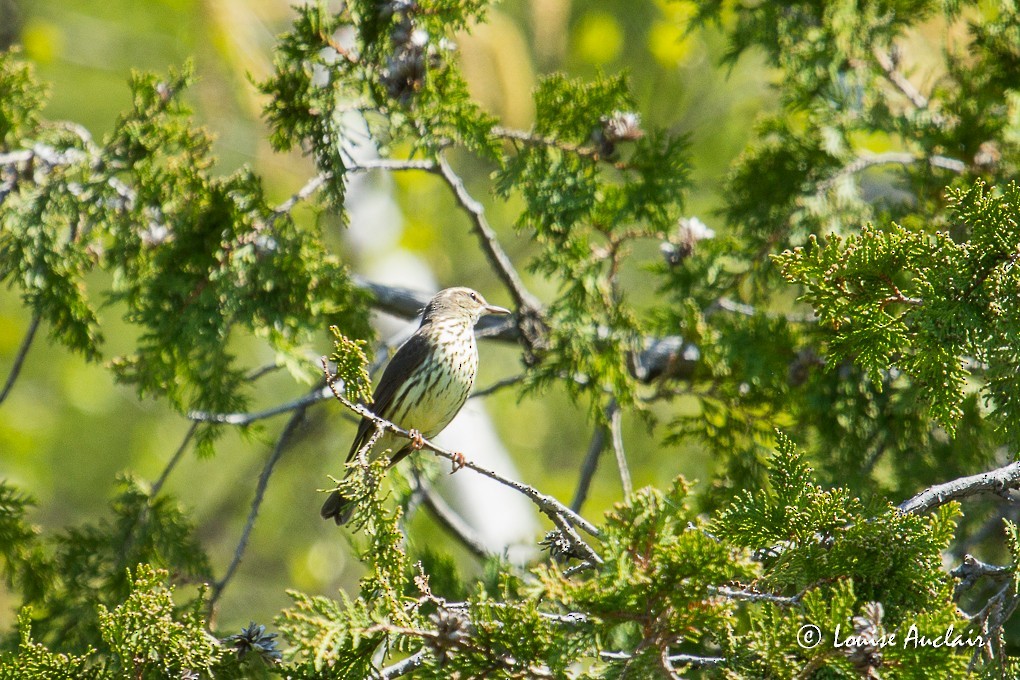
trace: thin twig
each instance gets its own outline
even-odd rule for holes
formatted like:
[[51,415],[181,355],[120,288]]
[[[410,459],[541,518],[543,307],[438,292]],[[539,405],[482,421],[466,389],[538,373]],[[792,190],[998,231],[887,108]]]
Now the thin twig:
[[601,454],[605,447],[607,429],[603,425],[596,424],[588,449],[582,465],[577,487],[570,508],[576,512],[580,511],[586,499],[597,468]]
[[[694,667],[713,667],[721,665],[725,663],[725,658],[721,657],[706,657],[683,654],[668,655],[668,658],[671,663],[684,664]],[[600,658],[616,661],[628,661],[634,657],[632,653],[617,651],[619,652],[603,651],[599,653]]]
[[[368,159],[349,164],[344,170],[348,173],[366,172],[372,170],[402,171],[407,170],[430,171],[435,169],[435,162],[430,160],[381,158],[379,159]],[[332,179],[332,173],[324,172],[311,178],[296,192],[288,199],[274,209],[274,216],[280,216],[289,212],[298,204],[316,193],[324,184]]]
[[627,170],[634,168],[627,163],[620,161],[613,161],[594,147],[564,141],[556,138],[542,136],[536,133],[527,131],[505,128],[497,126],[490,131],[495,137],[517,141],[532,147],[539,146],[554,148],[595,162],[604,161],[619,170]]
[[416,669],[422,665],[426,657],[426,650],[420,650],[414,654],[392,665],[385,668],[380,671],[380,677],[386,680],[402,676]]
[[[536,613],[542,618],[552,622],[570,625],[581,625],[591,622],[589,615],[579,612],[570,612],[561,614],[538,611]],[[473,604],[465,601],[457,602],[449,602],[441,598],[433,597],[431,598],[439,607],[450,610],[467,612]],[[513,603],[488,600],[475,606],[481,606],[499,609],[515,608],[517,604]]]
[[484,388],[479,389],[473,392],[469,398],[479,398],[488,396],[507,387],[518,384],[524,380],[524,374],[517,375],[502,379]]
[[474,529],[435,492],[415,475],[417,486],[416,490],[419,494],[423,505],[438,523],[442,526],[470,552],[479,559],[484,561],[492,555]]
[[818,185],[818,193],[824,193],[830,189],[842,178],[862,172],[872,167],[883,165],[911,165],[921,162],[926,162],[932,167],[951,171],[957,173],[963,173],[966,169],[965,162],[941,155],[921,156],[906,152],[888,152],[884,153],[862,156],[850,162]]
[[284,367],[280,364],[276,363],[270,363],[252,370],[247,374],[245,375],[244,380],[248,382],[253,382],[258,380],[268,374],[274,372]]
[[294,412],[281,433],[271,454],[267,460],[260,475],[250,510],[243,530],[230,563],[222,578],[213,585],[209,601],[209,611],[211,616],[219,599],[233,577],[246,550],[254,524],[261,506],[271,476],[277,463],[284,453],[287,443],[302,421],[307,407],[299,408]]
[[609,428],[611,435],[611,440],[620,476],[625,501],[629,502],[633,494],[633,488],[629,468],[625,454],[622,432],[622,412],[616,400],[612,398],[607,408],[609,419]]
[[451,189],[461,206],[469,213],[484,250],[489,260],[508,289],[519,310],[535,310],[541,307],[540,301],[528,291],[517,273],[511,260],[499,243],[494,231],[488,223],[483,206],[469,194],[461,178],[453,170],[444,156],[438,154],[435,172],[444,179]]
[[946,120],[945,116],[937,112],[931,111],[929,99],[922,94],[905,75],[898,70],[897,65],[891,55],[876,47],[873,51],[876,60],[886,75],[886,79],[898,89],[917,110],[926,111],[935,125],[943,126]]
[[9,394],[21,371],[24,362],[33,342],[36,333],[40,324],[41,318],[38,313],[33,316],[24,338],[14,359],[11,368],[0,396],[0,404],[2,404]]
[[983,493],[990,493],[1004,495],[1010,490],[1020,488],[1020,462],[1015,462],[994,470],[932,486],[897,506],[902,513],[922,514],[951,501]]
[[257,421],[300,409],[331,398],[331,391],[327,388],[317,388],[311,392],[301,397],[261,411],[251,412],[213,413],[202,411],[191,411],[186,415],[191,421],[240,426],[245,426]]
[[513,489],[524,495],[537,505],[541,511],[556,523],[562,522],[570,526],[576,526],[595,537],[599,537],[601,533],[598,528],[553,497],[543,493],[528,485],[505,477],[496,472],[478,465],[469,460],[464,460],[463,456],[438,446],[427,439],[413,437],[408,431],[377,415],[364,406],[354,404],[337,391],[334,384],[335,376],[329,372],[325,358],[322,363],[327,377],[327,383],[333,391],[334,397],[345,406],[359,415],[372,421],[378,427],[409,440],[417,439],[422,442],[422,447],[452,462],[457,463],[459,467],[467,468]]
[[157,480],[152,484],[149,496],[154,499],[163,487],[169,476],[180,460],[187,449],[199,425],[197,422],[193,422],[186,433],[177,450],[169,460]]
[[705,311],[707,316],[713,311],[713,307],[717,307],[721,310],[746,316],[751,317],[761,314],[768,318],[777,319],[784,319],[791,323],[814,323],[818,321],[818,317],[813,313],[778,312],[770,310],[761,310],[751,305],[741,303],[726,297],[721,297]]
[[769,602],[773,604],[792,606],[798,604],[806,592],[806,590],[792,597],[776,595],[743,589],[736,589],[725,586],[708,586],[708,593],[720,596],[735,600],[740,600],[754,602]]
[[296,192],[288,199],[276,207],[273,211],[274,217],[278,217],[288,213],[300,202],[307,199],[326,183],[332,177],[331,173],[320,173],[310,179]]
[[981,578],[986,577],[996,580],[1010,579],[1015,569],[1011,566],[990,565],[967,553],[963,559],[960,565],[949,572],[950,576],[960,579],[954,591],[954,597],[958,597],[962,592],[970,588]]

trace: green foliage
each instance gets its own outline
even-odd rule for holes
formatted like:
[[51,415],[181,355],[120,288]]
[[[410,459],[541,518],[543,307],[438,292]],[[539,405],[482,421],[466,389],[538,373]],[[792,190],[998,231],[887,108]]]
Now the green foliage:
[[925,234],[894,225],[883,232],[865,227],[859,236],[832,237],[823,245],[812,239],[809,246],[777,257],[788,279],[805,287],[804,299],[812,304],[823,326],[831,330],[829,350],[836,359],[853,360],[881,384],[881,373],[893,366],[903,369],[925,391],[932,415],[951,433],[962,416],[971,371],[966,366],[971,359],[983,364],[978,372],[986,377],[981,386],[997,421],[1012,441],[1016,441],[1020,410],[1015,400],[1017,351],[1010,339],[1020,330],[1014,292],[1019,282],[1013,265],[1018,247],[1015,213],[1020,206],[1020,195],[1014,184],[999,192],[987,191],[980,182],[969,189],[949,192],[950,217],[960,237],[954,239],[947,233]]
[[559,295],[546,311],[547,332],[536,364],[528,377],[532,388],[559,382],[564,374],[574,378],[564,383],[572,396],[588,395],[595,414],[602,418],[606,400],[600,393],[608,388],[622,404],[636,404],[635,384],[629,369],[629,357],[639,348],[644,326],[631,306],[617,276],[629,244],[642,238],[663,237],[680,216],[688,183],[685,140],[660,130],[644,131],[623,77],[599,77],[589,82],[553,75],[543,80],[534,94],[536,117],[533,135],[522,136],[516,154],[507,158],[496,178],[496,189],[504,198],[519,194],[526,204],[516,225],[535,239],[542,248],[528,268],[557,281]]
[[135,677],[162,677],[198,672],[209,672],[219,661],[219,656],[224,653],[218,642],[205,632],[200,600],[195,601],[197,605],[180,612],[175,611],[171,588],[164,586],[167,572],[159,572],[147,566],[140,566],[133,577],[131,593],[124,602],[111,611],[99,604],[99,623],[104,641],[112,654],[111,671]]
[[98,644],[98,622],[95,617],[96,607],[102,605],[111,607],[129,595],[132,583],[126,571],[138,564],[149,564],[157,568],[172,569],[177,577],[189,581],[202,581],[209,577],[209,565],[204,553],[194,536],[191,522],[173,499],[165,496],[152,498],[137,480],[122,477],[118,492],[111,504],[112,517],[72,527],[46,545],[33,535],[33,541],[20,549],[34,556],[30,561],[8,561],[8,568],[16,582],[30,578],[40,583],[35,587],[23,589],[24,603],[33,606],[33,624],[38,640],[60,642],[61,648],[80,652]]
[[[506,130],[470,96],[450,39],[486,16],[481,0],[356,0],[332,12],[326,2],[303,5],[277,47],[273,74],[260,85],[274,148],[308,152],[318,173],[294,199],[274,209],[254,170],[217,175],[210,134],[195,124],[184,97],[194,78],[191,69],[131,77],[132,104],[101,143],[76,126],[43,120],[44,89],[18,54],[0,56],[0,277],[62,344],[96,362],[108,351],[104,310],[123,317],[125,353],[108,361],[117,378],[197,419],[250,407],[253,346],[267,349],[299,379],[315,374],[304,347],[327,325],[336,337],[336,371],[348,400],[368,399],[366,300],[319,231],[290,215],[295,204],[322,190],[323,206],[342,217],[353,144],[368,138],[384,158],[401,151],[443,179],[479,232],[485,221],[446,157],[486,172],[522,238],[533,242],[526,268],[552,299],[538,308],[516,290],[527,391],[555,386],[588,405],[598,428],[612,407],[665,415],[668,445],[701,441],[710,479],[697,494],[679,477],[667,491],[643,488],[615,507],[590,535],[572,536],[562,516],[547,538],[551,556],[520,567],[492,558],[472,575],[403,528],[417,498],[385,461],[354,461],[338,488],[357,505],[350,523],[365,571],[356,592],[335,598],[298,592],[275,621],[288,648],[256,622],[222,640],[206,629],[224,578],[210,603],[201,584],[215,581],[193,524],[175,501],[126,475],[107,515],[45,537],[25,520],[30,498],[10,485],[0,485],[0,552],[5,580],[22,606],[18,637],[9,637],[0,660],[2,677],[191,677],[368,677],[412,660],[415,677],[771,677],[958,677],[1010,668],[1008,620],[1016,595],[1017,531],[1005,525],[1012,565],[988,575],[1006,583],[971,620],[957,606],[960,594],[943,561],[995,531],[984,514],[949,503],[922,517],[890,505],[924,485],[984,469],[1019,436],[1017,253],[1020,16],[1013,2],[961,11],[953,1],[909,0],[757,3],[699,2],[695,24],[718,20],[731,45],[729,59],[760,50],[774,74],[779,109],[762,116],[724,183],[717,237],[684,218],[689,159],[683,135],[642,121],[627,77],[545,75],[534,93],[534,128]],[[926,95],[910,82],[902,45],[923,19],[950,27],[961,37],[934,65],[934,84]],[[907,645],[910,635],[938,636],[951,629],[984,635],[997,657],[984,665],[973,649]],[[656,341],[683,349],[650,374],[638,361]],[[900,644],[839,645],[847,635],[899,638]],[[777,425],[803,443],[803,453],[783,434],[771,453]],[[217,430],[206,426],[196,437],[205,452]],[[820,644],[804,644],[804,626],[813,626]],[[381,490],[384,473],[396,481],[389,496]],[[656,244],[665,260],[648,265]]]
[[[451,142],[461,142],[471,149],[493,155],[496,147],[488,134],[495,122],[470,99],[465,83],[451,53],[450,36],[482,13],[483,2],[452,1],[402,3],[368,1],[351,3],[338,13],[331,13],[324,1],[300,6],[292,30],[278,42],[274,76],[259,86],[271,99],[264,112],[272,128],[272,142],[277,149],[288,150],[302,143],[311,146],[317,166],[326,178],[327,197],[342,214],[346,173],[351,162],[348,150],[363,130],[345,112],[366,110],[381,113],[366,120],[383,146],[410,141],[430,156]],[[353,30],[353,44],[340,45],[338,34]]]
[[28,509],[34,503],[31,498],[6,482],[0,482],[0,556],[3,560],[3,572],[8,588],[21,592],[28,601],[33,601],[42,597],[51,588],[54,578],[52,567],[38,542],[38,529],[27,522],[25,516]]
[[[13,142],[33,151],[33,161],[0,201],[0,279],[19,288],[27,305],[51,324],[55,338],[92,359],[100,358],[103,344],[96,307],[87,294],[87,278],[96,268],[113,274],[109,289],[102,292],[103,305],[119,310],[138,333],[135,351],[110,360],[117,379],[136,386],[140,395],[164,396],[179,411],[235,412],[248,404],[245,375],[251,367],[239,362],[229,346],[244,336],[263,339],[283,364],[305,379],[315,370],[306,363],[303,344],[329,320],[339,321],[353,337],[368,337],[363,295],[352,287],[345,267],[325,249],[317,233],[300,228],[286,212],[269,208],[260,179],[246,168],[226,177],[214,176],[210,134],[194,126],[182,97],[193,78],[190,67],[162,78],[152,74],[135,74],[131,81],[133,103],[100,147],[85,134],[69,128],[45,127],[38,138],[23,136]],[[19,84],[24,72],[7,66],[0,76]],[[204,429],[198,435],[205,452],[214,430]]]
[[344,396],[353,403],[364,402],[371,404],[371,381],[368,371],[368,359],[364,351],[365,341],[361,340],[351,340],[342,334],[336,326],[331,326],[330,330],[335,339],[335,350],[329,359],[336,364],[335,374],[337,379],[342,381]]
[[47,91],[37,80],[32,65],[20,59],[16,51],[12,50],[0,54],[0,151],[6,151],[13,147],[16,140],[33,135],[39,124],[39,113],[47,98]]
[[[184,677],[191,672],[197,677],[244,678],[261,677],[275,659],[269,647],[267,662],[246,662],[235,636],[221,642],[207,631],[205,587],[183,604],[176,603],[169,575],[182,584],[208,580],[208,559],[194,538],[192,525],[170,497],[152,498],[136,483],[126,478],[112,505],[113,518],[71,528],[59,535],[44,537],[24,522],[25,498],[9,485],[3,485],[3,534],[0,538],[8,581],[22,596],[17,638],[8,639],[0,656],[0,677],[20,679],[86,677],[103,679]],[[255,641],[266,647],[264,635]]]
[[31,609],[26,607],[19,612],[18,623],[20,640],[16,653],[6,652],[0,654],[0,677],[12,680],[16,678],[47,680],[59,680],[86,675],[89,664],[88,654],[79,656],[52,652],[43,645],[32,641],[31,632]]

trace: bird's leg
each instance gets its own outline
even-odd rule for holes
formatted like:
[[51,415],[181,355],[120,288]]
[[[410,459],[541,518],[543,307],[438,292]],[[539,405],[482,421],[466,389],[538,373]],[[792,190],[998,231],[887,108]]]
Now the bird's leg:
[[463,453],[459,452],[453,452],[452,469],[450,475],[456,472],[463,467],[464,467],[467,461]]
[[415,451],[421,450],[424,446],[424,439],[422,434],[419,430],[411,428],[408,432],[411,444],[411,449]]

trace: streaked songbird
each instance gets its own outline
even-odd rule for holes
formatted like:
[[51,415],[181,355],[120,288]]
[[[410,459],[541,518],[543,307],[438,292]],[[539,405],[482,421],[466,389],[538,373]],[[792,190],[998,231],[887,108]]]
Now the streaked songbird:
[[[509,310],[486,302],[482,295],[468,288],[456,287],[441,290],[426,305],[419,328],[397,351],[390,361],[374,391],[371,410],[377,415],[411,432],[411,440],[385,431],[366,455],[371,461],[391,449],[390,465],[397,463],[412,451],[421,448],[421,438],[434,438],[451,422],[466,401],[474,382],[478,363],[474,326],[481,317],[488,314],[510,314]],[[321,516],[342,525],[349,519],[353,509],[351,502],[334,490],[322,506]],[[349,463],[374,434],[375,426],[370,418],[362,418],[347,458]]]

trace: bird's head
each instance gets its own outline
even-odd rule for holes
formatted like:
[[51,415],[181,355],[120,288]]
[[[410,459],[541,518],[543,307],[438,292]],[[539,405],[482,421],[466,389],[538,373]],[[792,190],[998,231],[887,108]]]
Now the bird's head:
[[510,314],[510,310],[488,303],[481,294],[469,288],[463,287],[455,287],[445,289],[436,294],[425,307],[423,318],[423,323],[444,319],[457,319],[462,318],[469,321],[472,325],[482,316],[489,314]]

